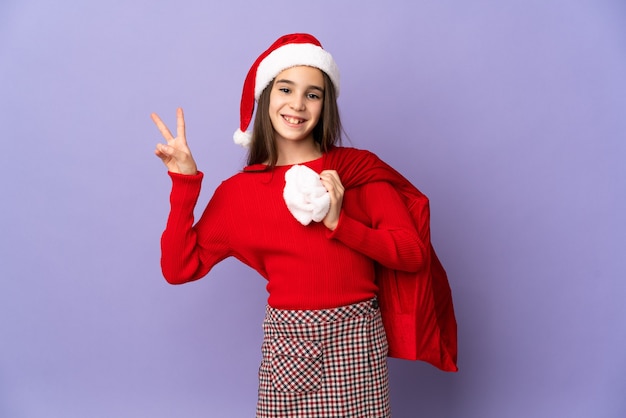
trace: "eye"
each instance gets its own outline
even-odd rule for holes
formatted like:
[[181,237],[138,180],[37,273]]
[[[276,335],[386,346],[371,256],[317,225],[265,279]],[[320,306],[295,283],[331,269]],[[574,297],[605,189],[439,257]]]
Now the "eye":
[[290,93],[290,89],[286,87],[279,87],[278,90],[283,93],[287,94]]
[[309,93],[308,92],[307,97],[312,100],[317,100],[321,99],[320,95],[313,93]]

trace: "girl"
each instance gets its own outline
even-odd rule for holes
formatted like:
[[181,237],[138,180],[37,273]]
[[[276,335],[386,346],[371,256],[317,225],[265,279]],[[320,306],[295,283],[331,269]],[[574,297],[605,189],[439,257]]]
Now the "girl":
[[[428,270],[433,261],[423,203],[417,214],[410,211],[407,202],[423,197],[402,177],[370,153],[339,146],[341,127],[336,100],[339,93],[339,72],[332,57],[313,36],[306,34],[284,35],[258,57],[245,79],[241,102],[241,124],[234,141],[249,148],[247,168],[220,184],[198,222],[194,225],[193,211],[199,194],[202,178],[186,141],[183,109],[177,109],[177,128],[175,137],[155,113],[151,116],[167,143],[157,145],[155,153],[165,163],[173,183],[170,200],[171,210],[162,239],[162,271],[168,283],[181,284],[204,277],[215,264],[232,255],[254,269],[267,280],[268,302],[264,323],[263,358],[259,371],[257,417],[389,417],[390,411],[386,356],[390,353],[378,303],[385,300],[379,280],[390,273],[414,275]],[[255,100],[258,104],[252,132],[246,132],[254,113]],[[404,340],[407,332],[387,330]]]

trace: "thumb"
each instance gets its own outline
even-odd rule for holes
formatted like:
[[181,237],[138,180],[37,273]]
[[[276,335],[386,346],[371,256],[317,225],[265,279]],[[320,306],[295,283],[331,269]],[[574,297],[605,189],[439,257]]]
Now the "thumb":
[[161,143],[157,144],[157,149],[162,153],[166,155],[171,156],[174,154],[175,150],[171,146],[164,144]]
[[155,155],[161,159],[168,167],[169,170],[171,163],[175,161],[173,154],[175,153],[175,149],[172,147],[160,143],[156,145]]
[[161,143],[157,145],[157,150],[158,150],[161,157],[166,159],[169,160],[177,160],[179,156],[178,157],[179,152],[176,148],[169,145]]
[[156,154],[163,162],[167,167],[169,171],[177,173],[193,175],[197,173],[197,167],[192,156],[184,151],[166,144],[159,143],[157,145]]

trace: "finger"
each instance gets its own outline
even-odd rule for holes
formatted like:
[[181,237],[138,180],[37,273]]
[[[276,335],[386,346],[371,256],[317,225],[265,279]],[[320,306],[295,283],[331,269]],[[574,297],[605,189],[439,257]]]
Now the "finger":
[[183,109],[179,107],[177,110],[177,136],[178,138],[182,138],[185,142],[186,137],[185,134],[185,125]]
[[163,154],[167,155],[171,154],[171,147],[167,145],[160,143],[159,142],[156,146],[156,150]]
[[333,181],[322,179],[322,184],[327,191],[330,195],[332,200],[334,200],[338,197],[340,196],[341,192],[339,188]]
[[169,158],[169,156],[157,148],[154,152],[155,155],[162,160],[166,160],[164,159]]
[[157,149],[155,149],[154,153],[167,167],[171,160],[171,156],[167,154],[157,147]]
[[171,157],[171,153],[170,148],[166,145],[159,143],[158,142],[155,149],[155,153],[158,157],[162,159]]
[[171,133],[165,124],[161,119],[156,113],[152,113],[151,118],[157,127],[164,138],[168,141],[172,140],[173,138],[172,134]]
[[320,178],[322,182],[330,185],[334,188],[341,189],[343,188],[343,184],[342,184],[337,172],[335,171],[327,170],[329,171],[324,171],[320,174]]
[[335,184],[337,183],[337,179],[335,178],[330,174],[326,173],[322,173],[320,176],[320,179],[322,183]]
[[320,177],[328,179],[331,179],[336,182],[341,183],[338,173],[334,170],[325,170],[320,173]]

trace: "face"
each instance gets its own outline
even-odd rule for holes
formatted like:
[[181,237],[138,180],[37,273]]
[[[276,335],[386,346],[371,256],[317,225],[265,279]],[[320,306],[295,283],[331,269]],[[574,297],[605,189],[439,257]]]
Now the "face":
[[269,115],[275,134],[275,141],[313,141],[312,131],[319,121],[323,105],[324,91],[324,79],[321,70],[306,66],[297,66],[285,70],[275,77],[270,94]]

